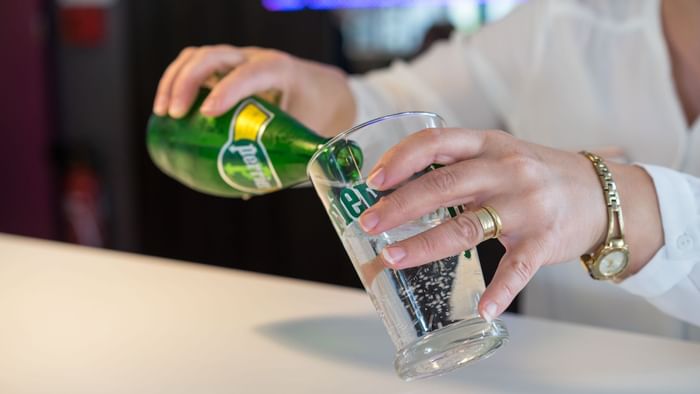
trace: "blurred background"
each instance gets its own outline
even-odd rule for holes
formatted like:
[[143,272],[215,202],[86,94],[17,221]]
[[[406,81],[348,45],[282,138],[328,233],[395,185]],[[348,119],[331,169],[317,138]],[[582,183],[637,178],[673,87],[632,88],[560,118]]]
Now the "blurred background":
[[[0,4],[0,48],[3,54],[0,66],[0,134],[0,232],[43,238],[357,287],[361,285],[315,193],[310,188],[289,190],[247,201],[222,199],[193,192],[158,171],[147,156],[144,141],[145,128],[160,75],[183,47],[222,43],[278,48],[298,56],[340,66],[348,72],[357,73],[388,65],[393,58],[412,58],[438,39],[447,37],[453,29],[472,31],[507,14],[519,1],[438,1],[186,0],[3,0]],[[498,242],[481,246],[489,278],[501,251]]]
[[[510,13],[523,0],[9,0],[0,0],[0,218],[0,233],[9,233],[278,275],[360,288],[361,284],[314,191],[308,187],[286,190],[246,201],[213,197],[196,192],[165,176],[151,162],[145,148],[145,128],[158,82],[164,69],[184,47],[223,43],[276,48],[298,56],[336,65],[353,74],[386,66],[394,59],[411,59],[456,29],[468,34]],[[515,301],[509,311],[673,337],[700,340],[700,330],[656,311],[648,302],[614,288],[586,281],[582,271],[580,288],[569,292],[571,283],[553,273],[541,280],[538,288],[582,295],[571,302],[529,287],[522,302]],[[487,283],[490,279],[504,250],[494,239],[478,246]],[[556,298],[559,309],[531,308]],[[600,307],[591,308],[591,296],[601,301]]]

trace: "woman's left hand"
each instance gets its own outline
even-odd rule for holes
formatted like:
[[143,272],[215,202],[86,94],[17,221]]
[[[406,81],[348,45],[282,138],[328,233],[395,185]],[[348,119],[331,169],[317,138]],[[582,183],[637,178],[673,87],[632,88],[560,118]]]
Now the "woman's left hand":
[[474,247],[483,240],[483,228],[473,212],[483,206],[492,206],[502,220],[502,233],[499,239],[507,250],[493,279],[482,297],[479,307],[480,315],[489,320],[501,314],[531,278],[540,266],[574,260],[601,243],[607,230],[607,212],[600,183],[589,160],[581,154],[553,149],[519,140],[504,132],[460,129],[426,129],[410,136],[387,152],[375,167],[368,180],[369,187],[379,190],[393,189],[416,173],[435,163],[446,165],[401,186],[366,211],[359,219],[363,229],[370,234],[380,233],[442,207],[465,205],[468,212],[423,233],[387,247],[381,254],[385,264],[395,269],[411,267],[440,259]]

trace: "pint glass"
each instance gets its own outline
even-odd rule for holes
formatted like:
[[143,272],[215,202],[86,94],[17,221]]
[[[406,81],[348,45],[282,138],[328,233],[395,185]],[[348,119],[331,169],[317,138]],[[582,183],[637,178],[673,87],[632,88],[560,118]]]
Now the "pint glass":
[[[480,263],[475,249],[470,250],[413,268],[394,270],[383,265],[379,256],[386,246],[423,232],[449,220],[460,213],[462,207],[440,208],[424,216],[377,235],[369,235],[361,229],[358,220],[361,213],[391,191],[375,191],[365,184],[369,172],[385,152],[411,133],[428,128],[444,127],[444,121],[438,115],[425,112],[406,112],[375,119],[344,132],[328,142],[315,154],[309,163],[307,172],[358,274],[397,350],[394,366],[398,375],[406,381],[441,374],[490,355],[507,341],[508,333],[502,322],[497,319],[489,323],[478,316],[477,305],[485,287]],[[359,149],[348,151],[344,146],[355,146]]]

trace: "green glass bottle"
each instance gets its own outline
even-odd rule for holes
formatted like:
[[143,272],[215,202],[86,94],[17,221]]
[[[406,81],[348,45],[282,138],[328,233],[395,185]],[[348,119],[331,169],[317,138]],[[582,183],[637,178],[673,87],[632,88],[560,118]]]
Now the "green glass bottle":
[[[147,142],[148,152],[154,163],[166,174],[195,190],[222,197],[242,198],[269,193],[301,183],[307,179],[306,166],[313,154],[323,147],[327,139],[319,136],[267,101],[255,96],[244,99],[226,113],[218,117],[206,117],[199,112],[199,107],[208,93],[207,89],[202,89],[189,113],[181,119],[152,115],[148,123]],[[334,146],[333,152],[322,152],[333,158],[335,166],[327,170],[333,172],[341,171],[350,179],[358,178],[362,163],[362,152],[352,141]]]

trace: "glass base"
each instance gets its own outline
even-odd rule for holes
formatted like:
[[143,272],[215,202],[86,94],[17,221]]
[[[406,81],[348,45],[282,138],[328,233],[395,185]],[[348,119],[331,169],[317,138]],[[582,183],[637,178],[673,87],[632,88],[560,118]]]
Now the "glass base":
[[398,352],[394,363],[396,371],[401,379],[409,381],[443,374],[457,368],[488,357],[508,341],[508,333],[504,324],[498,318],[490,324],[480,318],[475,318],[456,323],[424,336]]

